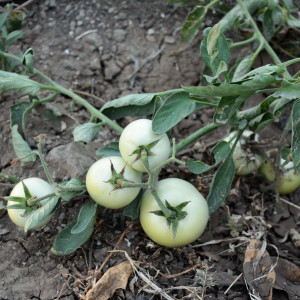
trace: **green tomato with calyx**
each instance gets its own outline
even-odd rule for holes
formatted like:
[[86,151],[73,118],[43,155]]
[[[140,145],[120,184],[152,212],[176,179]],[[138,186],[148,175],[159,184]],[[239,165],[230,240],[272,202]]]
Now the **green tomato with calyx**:
[[178,225],[175,237],[175,239],[173,234],[172,229],[165,216],[158,215],[152,212],[161,210],[158,204],[150,190],[147,190],[142,197],[140,208],[140,221],[143,229],[149,238],[161,245],[169,247],[177,247],[186,245],[195,241],[204,231],[209,218],[209,212],[207,202],[197,189],[190,183],[181,179],[175,178],[168,178],[158,182],[157,189],[157,193],[163,204],[169,203],[172,207],[176,207],[180,205],[184,202],[187,202],[183,209],[185,215],[182,219],[178,221]]
[[[280,168],[278,175],[277,182],[276,186],[279,193],[283,195],[292,193],[294,191],[300,186],[300,175],[295,167],[293,162],[290,162]],[[264,175],[267,180],[271,182],[274,182],[275,178],[275,168],[273,162],[270,160],[266,159],[262,164],[260,168],[260,173]],[[281,165],[283,165],[285,161],[281,158]]]
[[139,119],[132,122],[125,127],[120,137],[119,144],[119,149],[122,156],[125,161],[133,168],[144,173],[146,170],[143,163],[140,158],[141,152],[143,150],[145,150],[147,154],[150,171],[157,167],[169,158],[170,154],[170,142],[168,137],[166,133],[160,134],[155,134],[152,129],[152,121],[147,119]]
[[[34,177],[30,177],[32,178],[27,178],[23,180],[23,184],[24,183],[28,189],[31,195],[37,198],[43,197],[49,194],[54,193],[54,189],[49,183],[42,179]],[[24,228],[27,221],[35,211],[31,211],[28,215],[24,216],[25,209],[20,208],[8,208],[7,211],[10,218],[17,226]],[[17,183],[13,189],[10,194],[11,197],[25,197],[24,188],[22,182]],[[31,229],[35,229],[39,228],[43,226],[49,222],[53,214],[53,213],[44,218],[41,222]],[[45,205],[49,198],[38,201],[41,206]],[[9,200],[7,206],[19,204],[18,202]]]
[[125,188],[119,185],[117,180],[126,181],[130,183],[141,183],[142,179],[142,173],[130,167],[121,157],[115,156],[103,158],[94,163],[87,172],[86,179],[86,185],[88,193],[95,202],[107,208],[116,209],[124,207],[134,200],[140,191],[140,187],[135,187]]
[[[233,158],[235,166],[236,171],[234,172],[238,175],[247,175],[255,171],[259,168],[262,163],[263,159],[259,154],[253,153],[250,150],[247,146],[247,140],[254,132],[247,130],[245,130],[242,135],[240,139],[237,143],[233,153]],[[223,141],[229,142],[236,134],[236,132],[231,132]],[[256,133],[253,140],[257,143],[259,138],[257,134]],[[233,146],[235,139],[234,138],[230,143],[231,148]]]

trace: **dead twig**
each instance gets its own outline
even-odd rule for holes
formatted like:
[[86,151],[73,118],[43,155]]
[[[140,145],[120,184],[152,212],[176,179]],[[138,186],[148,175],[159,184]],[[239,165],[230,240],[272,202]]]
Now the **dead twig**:
[[105,100],[94,95],[90,93],[78,90],[72,90],[74,93],[79,94],[84,96],[93,98],[99,101],[104,104],[108,101],[105,101]]
[[242,277],[243,273],[240,274],[240,275],[236,277],[236,278],[230,285],[226,290],[224,293],[226,295],[235,283]]

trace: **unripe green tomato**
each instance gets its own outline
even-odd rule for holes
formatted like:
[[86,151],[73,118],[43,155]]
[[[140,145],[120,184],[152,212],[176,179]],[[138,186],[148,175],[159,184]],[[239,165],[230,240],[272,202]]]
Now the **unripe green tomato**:
[[[289,194],[297,189],[300,185],[300,175],[297,170],[294,166],[293,162],[288,162],[279,172],[277,182],[277,188],[279,193],[282,194]],[[268,181],[273,182],[275,179],[275,169],[273,163],[269,160],[265,160],[262,164],[260,168],[260,172],[263,174]],[[281,159],[281,163],[282,165],[285,161]]]
[[168,137],[165,133],[160,135],[156,134],[152,131],[152,121],[147,119],[139,119],[130,123],[123,131],[120,137],[119,144],[119,148],[122,156],[125,161],[131,166],[135,169],[142,172],[146,171],[142,161],[139,158],[137,161],[137,155],[132,153],[140,146],[146,146],[158,140],[158,143],[151,148],[152,155],[148,156],[148,160],[149,164],[151,170],[157,167],[162,163],[168,159],[170,154],[170,142]]
[[86,184],[87,190],[92,199],[99,204],[105,207],[113,209],[117,209],[125,206],[132,202],[138,194],[140,190],[140,187],[130,188],[115,188],[109,181],[112,177],[111,163],[113,168],[117,173],[121,173],[124,167],[125,167],[123,176],[125,180],[134,183],[141,183],[142,179],[142,173],[135,170],[128,165],[126,163],[121,157],[115,156],[111,156],[99,160],[94,163],[90,168],[86,176]]
[[[254,132],[248,131],[250,130],[245,130],[239,141],[237,143],[233,153],[233,158],[236,170],[235,174],[240,175],[247,175],[253,172],[259,168],[263,161],[261,156],[260,155],[251,153],[244,150],[243,148],[246,144],[246,139]],[[233,132],[223,140],[227,142],[232,139],[236,132]],[[258,136],[259,135],[255,134],[254,140],[258,142]],[[233,145],[235,140],[233,140],[230,144],[231,147]]]
[[176,235],[174,240],[171,226],[168,225],[165,217],[156,215],[152,211],[161,210],[149,189],[145,192],[142,198],[140,209],[140,221],[144,231],[153,241],[163,246],[172,247],[184,246],[198,239],[204,231],[208,221],[209,215],[208,205],[205,199],[193,185],[186,181],[175,178],[168,178],[158,182],[157,191],[158,195],[163,203],[167,200],[173,207],[178,205],[186,201],[190,202],[182,209],[188,213],[183,219],[179,221]]
[[[54,192],[53,187],[49,183],[42,179],[33,177],[22,180],[28,189],[32,196],[36,196],[38,198],[45,196]],[[22,216],[26,209],[9,209],[8,207],[7,211],[10,218],[17,226],[24,228],[25,224],[28,219],[34,212],[34,211],[24,217]],[[25,197],[23,186],[21,181],[15,185],[9,196],[20,197]],[[36,229],[42,227],[50,221],[52,214],[50,214],[40,223],[31,229]],[[18,204],[18,202],[12,201],[8,201],[7,206]],[[40,204],[43,205],[46,203],[48,199],[40,200]]]

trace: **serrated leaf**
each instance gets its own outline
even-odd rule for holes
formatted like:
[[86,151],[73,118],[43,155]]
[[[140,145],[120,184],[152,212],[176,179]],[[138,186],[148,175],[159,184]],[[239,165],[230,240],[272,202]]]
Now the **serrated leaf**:
[[40,88],[40,84],[32,80],[31,80],[26,76],[21,75],[13,73],[2,71],[0,69],[0,93],[10,90],[24,94],[27,94],[35,96],[38,92]]
[[80,210],[79,214],[77,218],[76,223],[72,229],[71,230],[71,234],[78,234],[83,232],[88,227],[91,221],[91,220],[95,219],[95,218],[97,211],[97,203],[93,202],[95,201],[90,201],[90,202],[84,205]]
[[25,232],[33,228],[39,224],[48,216],[52,213],[58,202],[59,198],[60,197],[54,196],[50,197],[45,204],[31,214],[28,218],[25,224],[24,228]]
[[183,26],[181,36],[181,42],[184,43],[190,43],[194,38],[200,29],[204,19],[207,12],[207,10],[205,7],[197,5],[193,10],[187,17],[184,25]]
[[96,155],[102,157],[102,158],[112,156],[121,156],[121,154],[119,150],[119,143],[115,141],[113,142],[112,142],[107,146],[99,148],[96,151]]
[[72,228],[76,225],[77,221],[78,220],[75,220],[68,225],[60,232],[58,234],[55,239],[53,247],[51,249],[52,253],[56,255],[66,255],[71,253],[75,251],[87,241],[93,233],[95,220],[96,220],[96,216],[94,216],[94,217],[86,227],[85,230],[77,234],[72,234],[71,232]]
[[84,181],[81,180],[76,178],[72,178],[71,180],[67,182],[63,182],[61,185],[64,187],[82,187],[82,190],[75,191],[77,190],[71,191],[65,191],[61,193],[61,198],[65,201],[69,201],[74,197],[77,195],[81,195],[81,194],[85,193],[86,189],[86,185]]
[[148,115],[153,113],[155,93],[145,93],[143,94],[137,94],[127,95],[117,99],[108,102],[101,108],[101,112],[107,116],[112,119],[116,119],[121,118],[128,115],[133,116],[137,116]]
[[137,219],[139,217],[139,213],[140,201],[143,194],[142,188],[139,193],[133,201],[124,208],[122,214],[125,216],[129,217],[133,220]]
[[294,163],[294,164],[297,168],[299,171],[300,161],[300,99],[297,99],[294,104],[293,106],[292,113],[292,143],[291,147],[292,159]]
[[[12,142],[14,150],[18,158],[22,160],[21,161],[25,163],[35,161],[35,155],[32,151],[28,144],[22,137],[19,133],[18,130],[18,125],[14,125],[11,130],[12,130]],[[27,156],[24,158],[22,157]]]
[[210,188],[209,194],[207,200],[210,214],[217,210],[220,206],[225,200],[230,190],[232,182],[234,177],[235,171],[235,166],[233,160],[230,155],[223,163],[220,167],[215,174],[212,182]]
[[74,139],[75,142],[79,142],[90,143],[98,134],[100,130],[100,128],[99,124],[91,123],[86,123],[76,127],[73,131],[73,135]]
[[178,92],[173,94],[165,100],[163,104],[158,110],[155,115],[152,122],[152,128],[155,133],[160,134],[165,133],[194,111],[196,106],[195,101],[191,100],[188,93],[183,91],[184,92]]

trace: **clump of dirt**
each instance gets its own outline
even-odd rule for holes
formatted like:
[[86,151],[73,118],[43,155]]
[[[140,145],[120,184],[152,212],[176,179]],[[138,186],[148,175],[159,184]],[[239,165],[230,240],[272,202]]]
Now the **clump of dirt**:
[[[236,178],[226,204],[211,216],[208,227],[202,237],[190,246],[173,249],[162,247],[152,242],[143,232],[138,221],[131,221],[120,212],[101,208],[93,236],[85,245],[74,253],[65,257],[55,256],[50,250],[56,234],[75,218],[83,204],[90,200],[87,195],[78,196],[69,202],[64,202],[49,223],[44,227],[26,234],[12,223],[5,212],[1,210],[0,237],[0,299],[81,299],[93,282],[109,269],[129,258],[138,263],[139,269],[154,285],[149,284],[139,273],[132,273],[126,289],[117,290],[112,299],[144,299],[160,299],[162,294],[160,288],[174,299],[248,299],[248,291],[243,280],[238,276],[243,272],[242,265],[247,244],[251,238],[264,238],[268,244],[269,255],[274,259],[279,256],[299,266],[300,251],[290,232],[292,228],[299,232],[298,210],[286,204],[275,210],[273,195],[264,192],[264,183],[259,177],[251,176]],[[175,10],[173,4],[161,1],[106,0],[66,1],[49,0],[42,2],[34,2],[28,9],[23,38],[9,50],[16,54],[32,46],[35,54],[35,66],[60,84],[77,92],[99,109],[106,101],[131,93],[154,92],[177,88],[183,85],[195,85],[199,83],[204,64],[200,57],[198,40],[179,56],[170,56],[171,51],[178,49],[180,30],[187,12],[185,7]],[[48,135],[43,149],[52,177],[59,182],[76,177],[83,179],[89,166],[96,160],[95,150],[119,137],[109,128],[102,129],[96,140],[87,145],[73,142],[72,129],[78,125],[89,121],[89,115],[83,107],[76,105],[71,109],[70,100],[59,95],[54,101],[34,110],[28,122],[29,143],[32,148],[36,147],[33,137],[42,133]],[[28,177],[46,177],[39,162],[14,166],[9,164],[15,155],[12,147],[9,120],[9,107],[27,99],[19,95],[6,94],[1,96],[0,135],[2,139],[0,146],[0,171],[22,179]],[[180,153],[181,160],[192,157],[211,163],[209,150],[224,135],[224,131],[217,131]],[[195,185],[203,195],[207,196],[211,175],[194,176],[185,167],[170,165],[162,172],[161,177],[178,177],[189,181]],[[173,134],[178,140],[209,122],[214,112],[208,109],[192,115],[175,128]],[[292,288],[286,289],[278,283],[273,294],[283,295],[281,299],[297,299],[300,294],[293,280],[285,274],[284,280]],[[276,124],[263,134],[268,137],[280,133]],[[289,199],[296,205],[300,204],[298,193],[294,192]],[[8,195],[9,188],[1,188],[1,195]],[[124,125],[130,122],[129,118],[118,121]],[[110,253],[111,249],[119,252]]]

